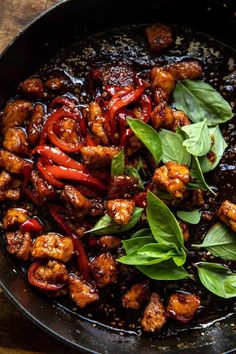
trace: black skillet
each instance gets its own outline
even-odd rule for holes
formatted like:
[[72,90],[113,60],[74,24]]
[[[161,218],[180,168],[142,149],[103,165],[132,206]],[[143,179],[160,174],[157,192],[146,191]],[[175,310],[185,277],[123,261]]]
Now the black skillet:
[[[90,34],[101,31],[110,27],[142,23],[163,22],[187,26],[211,35],[236,49],[236,8],[232,1],[222,1],[210,0],[206,1],[149,0],[143,2],[124,0],[114,2],[107,0],[71,0],[63,1],[31,23],[7,48],[0,58],[0,109],[9,98],[10,98],[19,82],[33,73],[59,49],[72,43],[75,36],[82,38]],[[163,339],[151,339],[121,332],[110,328],[100,327],[80,318],[72,312],[64,309],[55,303],[40,296],[30,288],[17,264],[8,255],[1,237],[0,258],[0,285],[13,303],[30,319],[43,329],[74,348],[93,353],[162,353],[222,353],[236,348],[236,316],[229,317],[209,327],[188,331]]]

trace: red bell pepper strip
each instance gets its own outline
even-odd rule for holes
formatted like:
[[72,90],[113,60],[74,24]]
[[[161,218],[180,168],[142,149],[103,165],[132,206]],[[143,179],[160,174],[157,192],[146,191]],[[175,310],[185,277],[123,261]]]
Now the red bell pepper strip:
[[20,226],[21,231],[24,232],[42,232],[44,229],[44,227],[40,221],[36,218],[31,218],[27,220]]
[[27,187],[29,182],[31,178],[31,174],[33,170],[33,165],[29,164],[26,163],[23,169],[24,182],[23,183],[23,190],[26,196],[36,205],[40,205],[41,203],[39,197],[36,192],[35,190],[31,190],[31,189]]
[[66,185],[65,184],[58,180],[49,172],[48,171],[46,167],[44,167],[41,161],[41,159],[39,159],[39,161],[37,163],[37,167],[39,171],[42,176],[47,182],[53,186],[60,188],[62,188]]
[[60,150],[59,148],[55,148],[48,145],[42,145],[35,148],[34,148],[32,152],[33,154],[37,153],[46,157],[50,159],[56,163],[62,166],[75,169],[80,171],[84,171],[86,170],[84,166],[82,164],[71,158]]
[[50,103],[49,108],[51,110],[53,110],[57,105],[64,106],[73,110],[76,106],[76,102],[73,100],[67,97],[65,97],[61,96],[63,97],[58,97],[54,98],[52,102]]
[[30,284],[39,288],[46,290],[55,291],[60,289],[64,287],[66,285],[64,284],[51,284],[36,278],[35,277],[35,273],[38,267],[41,266],[40,262],[35,262],[31,264],[28,270],[28,279]]
[[24,190],[24,192],[28,199],[30,199],[34,204],[39,206],[40,205],[42,204],[36,191],[35,190],[31,190],[30,188],[25,187]]
[[96,144],[95,140],[89,135],[87,135],[86,140],[86,146],[96,146],[99,144]]
[[126,129],[121,138],[120,146],[125,147],[126,144],[129,137],[133,135],[133,131],[129,128],[127,129]]
[[109,85],[105,85],[104,87],[104,91],[108,92],[111,96],[114,96],[118,91],[122,90],[122,87],[118,86]]
[[140,102],[142,110],[142,114],[143,120],[146,124],[149,121],[150,115],[152,111],[152,101],[150,97],[146,94],[142,94],[140,98]]
[[147,194],[146,192],[141,192],[137,194],[133,197],[133,199],[135,202],[135,204],[137,207],[146,208],[147,204],[146,198]]
[[90,174],[80,171],[74,169],[66,168],[62,166],[49,165],[45,168],[47,168],[48,172],[52,174],[55,178],[62,179],[77,181],[88,186],[91,186],[92,188],[96,188],[101,191],[103,191],[107,190],[107,187],[99,180],[95,177]]
[[90,281],[91,279],[91,274],[89,266],[89,260],[83,245],[82,241],[76,236],[74,232],[71,228],[66,222],[63,216],[62,217],[59,213],[63,208],[57,205],[50,204],[49,206],[48,204],[49,211],[54,219],[56,220],[59,225],[72,240],[74,247],[75,253],[77,257],[77,260],[78,268],[81,273],[86,281]]

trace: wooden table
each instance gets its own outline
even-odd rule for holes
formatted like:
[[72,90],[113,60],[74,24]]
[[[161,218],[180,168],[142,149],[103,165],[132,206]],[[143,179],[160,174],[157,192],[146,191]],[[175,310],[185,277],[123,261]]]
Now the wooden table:
[[[41,330],[24,317],[8,300],[0,289],[0,354],[28,354],[32,353],[57,354],[70,354],[78,353],[78,351],[70,349]],[[33,18],[53,5],[59,2],[58,0],[1,0],[0,19],[0,53],[8,43],[16,34],[20,30]]]

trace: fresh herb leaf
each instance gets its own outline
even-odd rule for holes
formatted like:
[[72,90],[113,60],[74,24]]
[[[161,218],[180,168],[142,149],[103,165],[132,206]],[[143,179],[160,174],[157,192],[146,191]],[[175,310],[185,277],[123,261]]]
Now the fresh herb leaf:
[[205,237],[202,244],[196,244],[191,246],[198,248],[202,247],[205,248],[212,253],[215,257],[220,257],[227,260],[236,260],[236,234],[229,229],[229,228],[224,225],[217,223],[210,228]]
[[186,260],[186,253],[184,249],[182,248],[181,248],[177,250],[177,252],[178,250],[177,255],[173,256],[173,260],[174,262],[177,266],[181,266],[185,264]]
[[125,159],[124,150],[121,150],[117,155],[113,157],[111,164],[111,175],[112,177],[117,176],[124,175],[125,165]]
[[197,180],[192,183],[191,185],[189,182],[189,185],[194,187],[196,188],[200,188],[204,190],[208,190],[215,195],[217,194],[210,188],[210,187],[206,182],[198,159],[196,156],[192,156],[192,162],[190,172],[191,176]]
[[133,234],[132,234],[131,238],[141,237],[145,236],[149,236],[152,237],[152,234],[150,229],[148,228],[144,228],[146,229],[141,229],[137,231]]
[[197,209],[190,211],[178,210],[177,213],[178,218],[179,218],[184,221],[190,224],[198,224],[201,218],[201,213],[199,209]]
[[169,243],[173,243],[179,246],[183,246],[184,240],[183,242],[183,237],[181,229],[178,222],[175,217],[167,206],[156,196],[152,192],[148,191],[147,198],[147,219],[153,235],[157,242]]
[[154,243],[150,243],[140,248],[137,253],[144,256],[154,258],[160,258],[163,254],[170,253],[171,257],[177,254],[176,253],[175,245],[166,244]]
[[129,254],[135,251],[137,251],[145,245],[150,243],[154,242],[154,238],[151,236],[145,236],[141,237],[137,237],[125,240],[122,241],[122,244],[127,254]]
[[231,119],[233,115],[231,107],[227,101],[211,86],[203,81],[197,80],[182,80],[177,83],[175,90],[173,94],[174,102],[174,106],[178,109],[184,111],[193,122],[197,123],[207,119],[207,125],[215,125],[224,123]]
[[113,234],[123,232],[128,230],[134,227],[139,220],[141,216],[143,209],[141,208],[136,207],[133,214],[131,221],[126,225],[122,225],[124,226],[118,224],[113,221],[112,220],[108,214],[105,214],[95,225],[92,229],[85,232],[86,233],[91,233],[95,235],[100,235]]
[[183,279],[189,276],[189,273],[182,267],[177,266],[172,260],[170,260],[154,265],[144,266],[137,266],[136,268],[141,272],[150,278],[156,280],[178,280]]
[[134,133],[142,142],[152,154],[155,162],[157,164],[161,161],[162,157],[162,147],[160,138],[158,133],[152,127],[138,119],[127,118],[127,121],[130,127]]
[[134,177],[138,179],[138,188],[141,190],[145,190],[145,188],[143,184],[142,180],[137,169],[135,167],[131,166],[127,166],[126,169],[126,173],[129,177],[130,176]]
[[222,157],[227,146],[227,145],[221,132],[219,127],[217,126],[215,127],[210,127],[209,129],[211,137],[212,144],[209,153],[205,156],[201,157],[199,160],[200,165],[203,172],[204,173],[214,170],[219,163]]
[[172,161],[176,162],[180,164],[184,164],[189,166],[191,162],[191,156],[187,151],[183,144],[184,139],[178,134],[165,129],[162,129],[160,133],[159,134],[161,141],[163,153],[162,157],[162,161],[165,163],[171,161]]
[[236,273],[234,273],[226,266],[216,263],[200,262],[196,264],[198,270],[198,274],[201,281],[204,286],[211,292],[220,297],[225,298],[231,298],[236,296]]
[[188,138],[182,143],[184,144],[182,145],[186,147],[187,152],[195,156],[202,156],[207,154],[211,147],[211,138],[209,130],[206,123],[206,118],[204,121],[197,123],[184,126],[182,129],[186,134],[187,132]]
[[[139,251],[134,251],[118,259],[118,261],[124,264],[131,265],[150,265],[160,263],[169,259],[172,258],[173,254],[173,250],[168,250],[164,245],[160,245],[156,243],[155,245],[156,251],[155,257],[148,257],[150,256],[144,254],[140,254]],[[158,253],[157,249],[158,247],[159,251]]]

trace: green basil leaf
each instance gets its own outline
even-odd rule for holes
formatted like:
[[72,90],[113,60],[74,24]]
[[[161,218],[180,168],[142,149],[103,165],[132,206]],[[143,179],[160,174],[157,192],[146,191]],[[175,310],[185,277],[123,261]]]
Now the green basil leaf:
[[165,163],[171,161],[172,161],[176,162],[180,164],[184,164],[189,166],[191,162],[191,156],[187,151],[183,144],[184,139],[179,135],[175,133],[165,129],[162,129],[159,134],[159,136],[161,140],[163,155],[162,156],[162,161]]
[[137,251],[145,245],[153,242],[154,240],[155,239],[151,236],[144,236],[142,237],[137,237],[125,240],[122,241],[122,245],[124,248],[127,254],[129,254],[135,251]]
[[153,157],[156,164],[157,164],[161,161],[162,157],[162,148],[161,141],[159,135],[156,130],[155,131],[152,127],[138,119],[127,118],[127,121],[130,127],[136,136],[138,137],[151,153]]
[[202,81],[198,80],[183,80],[178,82],[175,89],[173,94],[174,102],[174,106],[178,109],[184,111],[193,122],[200,122],[207,118],[207,125],[215,125],[224,123],[231,119],[233,115],[232,110],[230,105],[213,87],[206,83]]
[[165,281],[172,280],[178,280],[183,279],[189,276],[189,273],[182,267],[178,267],[172,260],[168,260],[155,265],[140,266],[136,266],[137,269],[148,277],[155,280],[167,280]]
[[191,187],[191,185],[197,187],[195,188],[200,188],[204,190],[208,190],[215,195],[217,194],[210,188],[210,187],[206,182],[198,159],[196,156],[192,156],[192,162],[190,172],[191,176],[196,179],[193,184],[189,184]]
[[202,244],[191,245],[194,247],[200,248],[201,247],[205,248],[212,253],[215,257],[220,257],[227,260],[236,260],[236,234],[227,227],[224,225],[217,223],[210,228],[205,237]]
[[169,243],[173,243],[179,246],[183,246],[184,242],[182,232],[178,222],[168,207],[156,196],[152,192],[148,191],[147,198],[147,210],[146,208],[148,222],[153,235],[157,242]]
[[124,150],[121,150],[117,155],[113,157],[111,164],[111,175],[112,177],[117,176],[124,175],[125,167],[125,159]]
[[105,214],[95,225],[92,229],[85,232],[86,233],[91,233],[95,235],[100,235],[113,234],[123,232],[128,230],[132,228],[136,225],[140,218],[142,214],[143,209],[141,208],[136,207],[133,214],[131,221],[126,225],[120,225],[116,223],[111,219],[109,215]]
[[177,213],[178,218],[179,218],[184,221],[190,224],[198,224],[201,218],[201,214],[200,209],[196,209],[191,211],[178,210]]
[[201,168],[204,174],[205,173],[214,170],[219,163],[222,157],[227,146],[227,145],[221,132],[219,127],[217,126],[209,128],[212,143],[211,148],[209,152],[206,156],[200,157],[199,161],[200,163]]
[[187,132],[188,138],[182,143],[184,144],[182,145],[186,147],[187,152],[195,156],[202,156],[207,154],[211,147],[211,138],[209,130],[206,123],[206,118],[204,121],[197,123],[184,126],[182,129],[186,134]]
[[230,268],[217,263],[200,262],[196,264],[198,271],[199,278],[203,285],[211,292],[220,297],[225,298],[231,298],[236,296],[236,273],[231,272]]
[[153,237],[151,232],[150,228],[144,228],[146,229],[141,229],[132,234],[131,238],[133,238],[147,236]]
[[161,249],[159,253],[156,253],[156,257],[151,257],[141,254],[139,254],[139,251],[133,251],[133,252],[128,254],[128,255],[123,256],[117,260],[121,263],[129,265],[151,265],[155,264],[160,263],[169,259],[172,257],[172,251],[165,252],[161,252]]
[[129,177],[130,176],[134,177],[138,179],[138,188],[141,190],[145,190],[145,188],[143,184],[142,180],[137,169],[135,167],[131,166],[127,166],[126,169],[126,173]]
[[185,264],[186,260],[186,253],[184,249],[183,248],[179,248],[181,249],[178,249],[178,254],[174,256],[173,255],[173,259],[174,263],[178,266],[181,266]]
[[152,258],[159,258],[164,254],[169,254],[171,259],[172,256],[175,256],[177,252],[176,253],[175,245],[167,244],[154,243],[150,243],[140,248],[137,252],[140,256],[141,255]]

